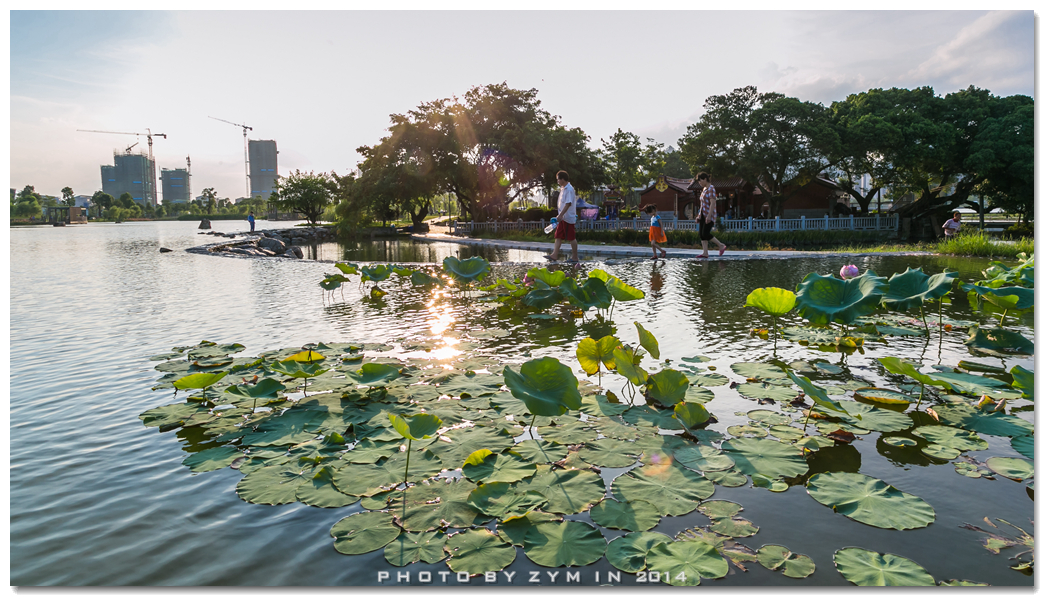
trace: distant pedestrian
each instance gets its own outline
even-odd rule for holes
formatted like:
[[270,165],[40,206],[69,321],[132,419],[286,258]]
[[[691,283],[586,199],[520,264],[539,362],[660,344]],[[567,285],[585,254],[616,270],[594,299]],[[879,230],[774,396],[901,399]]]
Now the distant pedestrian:
[[553,253],[544,256],[551,261],[559,261],[559,252],[562,240],[570,241],[572,254],[571,261],[579,263],[577,242],[575,233],[576,213],[576,196],[575,191],[569,182],[567,172],[563,170],[557,173],[557,180],[560,187],[558,198],[559,212],[557,216],[557,226],[555,230],[555,243]]
[[248,216],[248,220],[250,228],[250,232],[254,232],[255,230],[255,217],[253,212],[251,211]]
[[657,251],[660,258],[666,258],[667,254],[658,244],[666,243],[667,239],[662,228],[661,221],[657,209],[654,205],[649,205],[645,208],[645,212],[650,216],[649,240],[653,250],[653,259],[657,259]]
[[961,226],[961,213],[958,211],[954,211],[952,218],[946,221],[943,225],[943,230],[946,238],[952,238],[957,234]]
[[718,246],[719,256],[723,255],[727,247],[711,234],[717,216],[716,211],[717,198],[715,188],[710,182],[710,175],[705,172],[699,172],[697,179],[702,189],[700,196],[700,207],[697,219],[699,226],[699,231],[703,253],[696,258],[708,258],[708,244],[711,240]]

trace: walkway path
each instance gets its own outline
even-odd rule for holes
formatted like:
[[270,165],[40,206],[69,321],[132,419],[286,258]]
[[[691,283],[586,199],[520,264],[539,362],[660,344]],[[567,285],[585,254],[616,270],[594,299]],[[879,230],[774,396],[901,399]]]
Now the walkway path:
[[[862,252],[798,251],[787,251],[777,250],[769,251],[735,250],[728,249],[723,256],[719,256],[716,248],[711,245],[709,260],[731,260],[812,257],[904,256],[931,255],[932,253],[920,251],[898,252]],[[465,245],[524,250],[547,254],[553,251],[554,243],[458,237],[440,233],[412,234],[411,239],[420,241],[439,242],[451,242]],[[578,253],[581,257],[593,255],[607,257],[652,258],[652,247],[611,245],[603,243],[594,244],[578,244]],[[667,248],[667,258],[677,258],[694,259],[702,253],[702,249]],[[568,259],[570,251],[568,244],[563,244],[559,254],[563,260]]]

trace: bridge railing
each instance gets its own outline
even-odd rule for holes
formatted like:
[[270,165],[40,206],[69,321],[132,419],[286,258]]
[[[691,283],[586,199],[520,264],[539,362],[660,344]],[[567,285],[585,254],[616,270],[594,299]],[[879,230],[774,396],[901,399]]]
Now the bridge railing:
[[[785,219],[778,217],[771,219],[732,219],[720,218],[716,226],[721,229],[739,231],[783,231],[806,230],[878,230],[883,231],[899,229],[899,216],[886,216],[876,215],[860,217],[853,216],[812,218],[805,217]],[[542,221],[509,221],[475,222],[455,221],[450,223],[450,233],[457,235],[469,235],[475,232],[482,231],[495,233],[500,232],[543,230],[550,222]],[[629,220],[578,220],[575,227],[579,231],[608,231],[649,229],[649,219],[631,219]],[[663,219],[662,223],[664,230],[699,231],[699,222],[692,220]]]

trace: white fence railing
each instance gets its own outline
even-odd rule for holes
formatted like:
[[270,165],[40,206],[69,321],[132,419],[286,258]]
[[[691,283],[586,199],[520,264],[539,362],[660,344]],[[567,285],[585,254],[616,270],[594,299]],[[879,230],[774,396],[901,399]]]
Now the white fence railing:
[[[900,219],[896,216],[886,216],[876,215],[865,217],[848,216],[833,218],[809,218],[783,219],[778,217],[771,219],[757,219],[752,217],[744,219],[729,219],[721,218],[716,224],[719,229],[738,231],[783,231],[806,230],[898,230]],[[543,230],[549,223],[542,220],[538,221],[451,222],[450,230],[453,235],[468,235],[475,231],[501,232],[536,230]],[[578,220],[575,227],[579,231],[597,231],[634,230],[649,229],[649,219],[632,219],[630,220]],[[698,231],[699,225],[697,221],[663,219],[662,224],[665,230]]]

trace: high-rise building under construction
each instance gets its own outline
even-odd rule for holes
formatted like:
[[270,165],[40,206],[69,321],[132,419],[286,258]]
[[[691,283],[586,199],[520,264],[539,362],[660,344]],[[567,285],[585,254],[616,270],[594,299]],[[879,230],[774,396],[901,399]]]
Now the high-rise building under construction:
[[130,193],[134,200],[140,204],[153,206],[157,205],[155,163],[145,153],[134,153],[114,151],[114,165],[101,165],[102,191],[118,199],[123,193]]
[[250,175],[250,196],[259,196],[266,201],[275,189],[276,180],[278,176],[278,152],[275,140],[249,140],[248,148]]
[[188,169],[177,168],[175,169],[170,169],[162,168],[160,178],[162,182],[162,197],[164,204],[168,204],[172,202],[187,202],[191,200],[190,175]]

